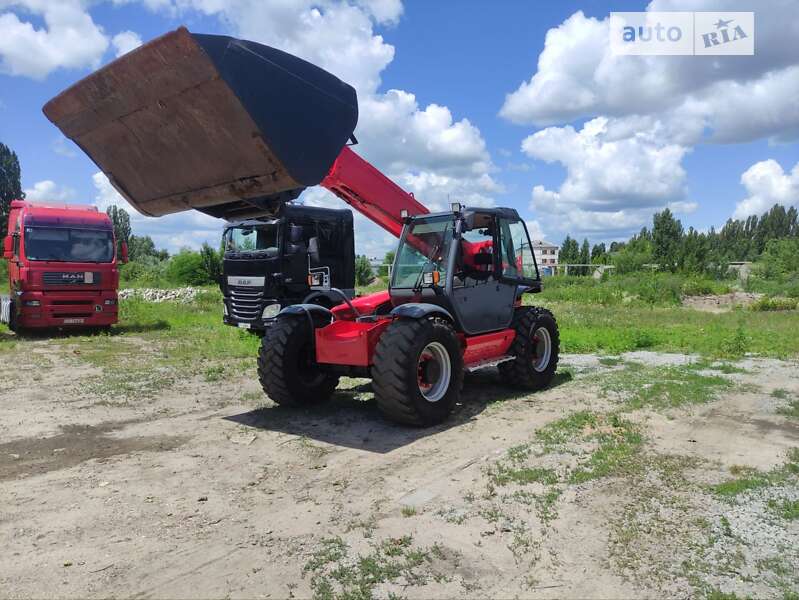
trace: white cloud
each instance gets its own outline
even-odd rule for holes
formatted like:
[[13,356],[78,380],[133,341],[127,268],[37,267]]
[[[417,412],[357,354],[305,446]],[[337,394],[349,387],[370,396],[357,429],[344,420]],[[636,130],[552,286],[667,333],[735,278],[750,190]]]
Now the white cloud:
[[790,172],[785,172],[780,164],[771,158],[754,164],[742,174],[741,181],[749,196],[737,204],[733,217],[741,220],[751,215],[760,215],[768,210],[775,204],[781,204],[787,207],[792,206],[799,206],[799,161]]
[[640,227],[654,211],[670,205],[684,211],[697,208],[685,200],[685,172],[680,164],[687,148],[676,144],[664,144],[650,132],[640,132],[630,137],[617,138],[606,117],[599,117],[588,122],[578,131],[571,126],[546,128],[527,137],[522,144],[522,151],[532,158],[562,164],[566,169],[566,177],[558,190],[549,190],[540,185],[533,187],[531,209],[557,223],[557,230],[599,231],[608,228],[618,231],[631,231]]
[[[699,141],[704,131],[709,141],[734,142],[773,136],[795,140],[799,134],[799,109],[796,105],[795,95],[799,80],[799,46],[785,42],[799,35],[797,20],[787,17],[795,11],[794,0],[768,0],[756,6],[757,45],[755,57],[726,57],[614,56],[609,48],[608,19],[587,18],[580,10],[554,29],[549,30],[534,75],[507,96],[499,114],[513,122],[543,126],[599,115],[622,117],[634,115],[656,115],[663,121],[680,120],[686,113],[691,115],[693,143]],[[649,4],[649,10],[752,10],[752,4],[743,0],[655,0]]]
[[538,220],[527,220],[526,224],[529,235],[532,241],[541,240],[545,240],[546,236],[542,227]]
[[34,183],[32,188],[25,189],[24,192],[27,200],[35,202],[42,202],[63,203],[75,197],[75,191],[69,187],[60,185],[51,180],[44,180]]
[[[0,72],[39,79],[43,79],[54,70],[60,68],[72,68],[97,67],[109,44],[108,39],[101,29],[92,19],[81,0],[0,0],[0,24]],[[37,28],[32,22],[23,19],[31,15],[44,20],[44,27]]]
[[174,253],[185,247],[196,249],[206,242],[215,248],[219,245],[224,222],[196,211],[191,211],[154,218],[141,215],[119,194],[102,172],[96,172],[92,178],[96,192],[95,203],[100,210],[106,211],[109,206],[114,205],[127,211],[130,217],[133,234],[141,236],[148,235],[153,239],[157,247],[167,249],[170,253]]
[[117,57],[121,56],[142,45],[142,38],[135,32],[127,30],[116,34],[112,39],[112,43]]

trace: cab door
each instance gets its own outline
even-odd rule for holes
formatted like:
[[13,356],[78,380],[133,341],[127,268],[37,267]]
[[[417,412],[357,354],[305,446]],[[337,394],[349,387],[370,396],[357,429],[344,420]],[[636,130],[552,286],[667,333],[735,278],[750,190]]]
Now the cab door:
[[516,295],[516,286],[503,281],[496,250],[500,239],[496,219],[491,215],[484,215],[485,223],[474,229],[462,233],[459,251],[460,266],[454,279],[451,296],[453,308],[464,332],[471,335],[504,329],[508,327],[513,317],[513,307]]
[[499,266],[501,279],[508,284],[535,289],[540,289],[540,277],[531,242],[525,224],[521,219],[513,218],[499,217]]

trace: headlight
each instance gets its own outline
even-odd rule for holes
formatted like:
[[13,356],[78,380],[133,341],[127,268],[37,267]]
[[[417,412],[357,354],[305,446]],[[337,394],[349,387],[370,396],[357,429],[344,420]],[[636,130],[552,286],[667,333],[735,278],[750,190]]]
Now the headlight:
[[106,299],[105,298],[104,303],[107,306],[111,306],[116,304],[116,300],[112,299]]
[[281,310],[281,306],[279,303],[275,303],[266,306],[263,311],[262,316],[263,319],[268,319],[275,318]]
[[23,301],[23,306],[37,307],[41,306],[41,302],[38,300],[27,300]]

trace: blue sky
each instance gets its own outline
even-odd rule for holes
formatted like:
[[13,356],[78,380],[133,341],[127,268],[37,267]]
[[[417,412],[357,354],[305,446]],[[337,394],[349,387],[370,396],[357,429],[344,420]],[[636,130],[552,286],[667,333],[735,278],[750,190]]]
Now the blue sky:
[[[48,99],[122,51],[185,23],[191,31],[237,35],[286,49],[328,69],[357,87],[361,104],[358,150],[429,206],[442,207],[448,199],[516,207],[538,234],[558,242],[568,233],[596,242],[624,238],[651,221],[652,213],[669,205],[686,224],[702,229],[722,225],[726,218],[761,212],[775,202],[799,205],[799,109],[795,100],[799,91],[799,21],[792,1],[656,0],[652,2],[582,2],[370,0],[116,0],[107,2],[74,0],[0,0],[0,140],[18,151],[25,189],[36,199],[125,206],[93,163],[44,118],[40,109]],[[755,10],[756,55],[752,57],[614,57],[607,52],[607,17],[611,11],[654,10]],[[135,215],[134,233],[149,234],[170,250],[216,240],[221,224],[204,216],[189,214],[154,220]],[[357,219],[359,251],[378,256],[395,243],[365,219]],[[340,202],[318,189],[305,194],[307,203],[340,206]]]

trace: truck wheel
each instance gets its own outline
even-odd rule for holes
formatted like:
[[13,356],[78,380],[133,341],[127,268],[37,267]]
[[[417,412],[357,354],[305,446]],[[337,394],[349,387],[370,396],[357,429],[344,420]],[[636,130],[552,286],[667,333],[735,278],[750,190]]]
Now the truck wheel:
[[536,307],[524,307],[516,309],[512,326],[517,333],[508,353],[515,355],[515,360],[502,363],[498,367],[503,380],[514,386],[532,390],[539,390],[548,386],[554,377],[559,357],[559,334],[556,321],[552,313],[548,310]]
[[457,336],[450,325],[441,319],[397,319],[390,324],[381,336],[376,348],[372,373],[375,396],[379,409],[390,419],[407,425],[428,426],[437,424],[445,420],[451,412],[460,395],[463,379],[463,363],[461,349]]
[[279,318],[272,326],[266,329],[260,345],[258,360],[258,377],[264,391],[274,402],[284,406],[299,406],[319,403],[329,399],[338,383],[339,377],[325,372],[314,360],[313,349],[308,330],[309,326],[307,319],[297,317]]

